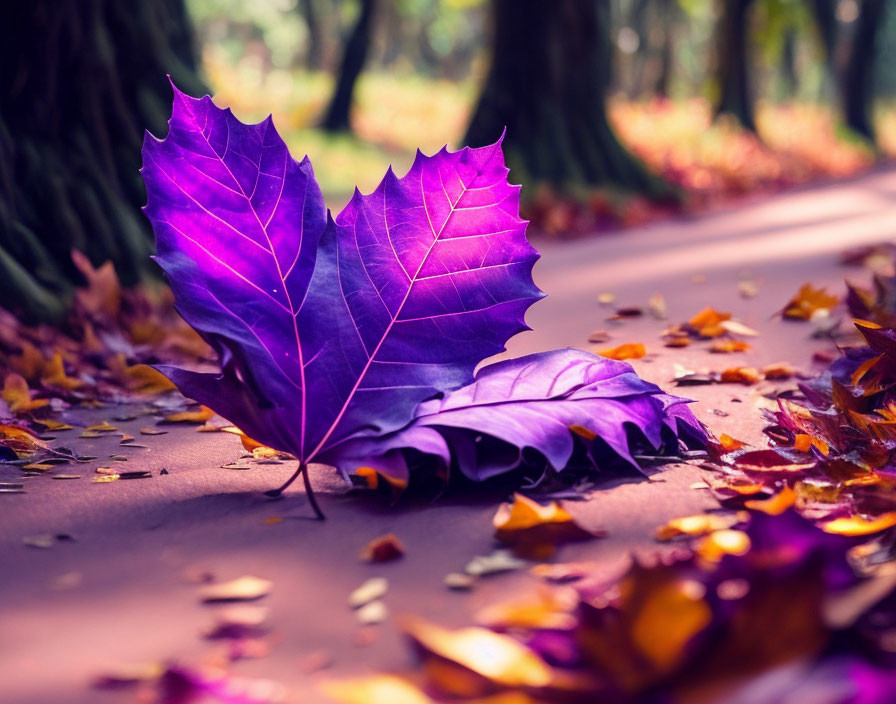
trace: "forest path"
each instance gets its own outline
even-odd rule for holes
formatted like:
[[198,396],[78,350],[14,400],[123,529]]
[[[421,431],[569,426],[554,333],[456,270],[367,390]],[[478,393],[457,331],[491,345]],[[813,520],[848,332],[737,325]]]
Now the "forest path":
[[[270,501],[260,492],[278,485],[291,471],[291,465],[257,467],[245,472],[220,468],[242,454],[237,437],[172,426],[166,435],[141,437],[138,430],[150,420],[111,421],[121,410],[101,409],[72,413],[83,425],[107,419],[149,447],[129,460],[130,468],[153,470],[153,478],[92,485],[93,467],[120,450],[116,437],[71,440],[80,453],[99,456],[97,463],[58,470],[83,474],[80,481],[27,480],[27,494],[2,496],[0,517],[0,704],[112,704],[135,701],[134,692],[98,692],[87,688],[91,677],[117,665],[172,660],[193,664],[223,646],[201,639],[215,609],[201,605],[187,575],[207,571],[222,581],[250,573],[273,581],[272,593],[264,599],[274,624],[273,649],[267,657],[236,663],[238,675],[271,678],[288,686],[291,701],[321,702],[313,683],[334,675],[405,667],[411,657],[392,619],[363,636],[346,600],[349,592],[371,576],[385,576],[391,585],[385,600],[392,614],[413,613],[447,625],[468,624],[477,610],[515,591],[531,591],[538,582],[524,571],[485,578],[469,593],[450,592],[441,584],[444,576],[493,548],[491,519],[505,492],[460,496],[455,492],[435,501],[403,500],[393,507],[379,497],[345,490],[340,480],[323,467],[312,472],[328,521],[316,522],[297,484],[281,501]],[[896,239],[896,170],[884,170],[844,183],[803,189],[709,215],[671,221],[571,243],[538,243],[544,255],[534,275],[549,297],[534,307],[527,319],[534,329],[511,343],[511,354],[568,346],[584,346],[590,330],[605,327],[613,337],[606,347],[626,342],[645,342],[650,355],[633,363],[639,373],[675,393],[698,399],[694,412],[717,433],[727,432],[746,441],[762,442],[759,406],[764,385],[749,387],[726,385],[674,388],[671,383],[675,363],[692,369],[788,362],[809,371],[812,353],[831,344],[809,338],[809,325],[783,321],[773,316],[806,280],[840,294],[844,275],[865,281],[868,273],[839,266],[838,254],[843,248]],[[568,505],[585,526],[606,528],[608,538],[562,547],[559,561],[595,560],[608,576],[623,568],[632,553],[646,558],[661,549],[652,536],[666,520],[714,506],[707,491],[689,488],[702,474],[695,466],[672,465],[648,480],[616,480],[586,501]],[[659,334],[667,323],[683,321],[710,304],[760,331],[750,353],[712,356],[704,343],[673,351],[662,347]],[[669,322],[645,315],[614,326],[604,320],[613,310],[596,302],[599,291],[614,292],[617,305],[643,305],[658,291],[667,301]],[[367,541],[391,530],[407,545],[407,555],[397,562],[371,567],[356,557]],[[21,538],[43,533],[68,533],[77,540],[38,550],[24,545]],[[736,282],[742,275],[758,283],[758,296],[741,299]],[[333,660],[330,668],[308,675],[313,660]],[[0,469],[0,481],[17,479],[10,469]]]

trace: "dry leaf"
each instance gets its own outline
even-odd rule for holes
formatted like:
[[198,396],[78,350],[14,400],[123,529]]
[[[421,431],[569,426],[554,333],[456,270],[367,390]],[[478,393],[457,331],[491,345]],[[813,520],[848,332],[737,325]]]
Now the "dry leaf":
[[838,297],[828,293],[824,287],[816,288],[806,282],[784,308],[782,314],[784,318],[799,320],[809,320],[815,312],[822,310],[829,310],[840,302]]
[[405,547],[394,533],[389,533],[372,540],[365,546],[361,553],[361,559],[368,562],[377,563],[391,561],[400,558],[405,554]]
[[759,333],[754,329],[738,321],[732,320],[724,320],[719,323],[726,331],[732,334],[748,337],[757,336]]
[[200,600],[204,602],[253,601],[268,595],[273,585],[271,581],[253,576],[244,576],[231,581],[207,585],[199,591]]
[[578,525],[572,516],[556,501],[543,506],[523,495],[516,493],[511,504],[502,504],[493,519],[493,524],[496,530],[495,535],[498,540],[513,547],[514,551],[520,556],[543,559],[552,555],[556,550],[557,545],[567,542],[588,539],[596,536]]
[[663,294],[658,292],[653,295],[650,298],[647,305],[648,310],[655,319],[664,320],[667,318],[667,306]]
[[31,411],[47,406],[50,402],[48,399],[32,399],[28,384],[24,377],[15,373],[11,373],[6,376],[3,389],[0,395],[5,402],[9,405],[9,409],[14,413],[23,413]]
[[379,600],[385,595],[388,590],[388,582],[385,578],[379,577],[375,577],[367,580],[350,594],[348,600],[348,605],[352,608],[358,608],[373,601]]
[[622,360],[643,358],[646,354],[646,349],[643,343],[626,343],[619,346],[598,351],[597,354],[607,358],[622,361]]
[[867,519],[860,516],[841,517],[822,523],[821,528],[826,532],[849,536],[862,536],[877,533],[896,525],[896,511],[892,511],[873,518]]
[[768,499],[757,499],[745,501],[744,506],[749,509],[760,511],[769,515],[779,515],[783,513],[794,505],[797,497],[796,493],[790,486],[785,486],[780,492]]
[[762,378],[761,374],[754,368],[750,367],[733,367],[722,371],[720,377],[720,381],[724,383],[738,383],[746,385],[752,385],[758,383]]
[[415,686],[405,680],[393,675],[378,674],[360,678],[325,682],[320,687],[323,693],[334,700],[343,704],[435,704],[435,702]]
[[764,367],[761,372],[767,380],[786,380],[796,376],[796,371],[789,363],[783,362],[779,362]]
[[706,337],[710,338],[720,336],[726,332],[725,328],[720,324],[731,319],[731,314],[717,311],[711,307],[707,307],[698,313],[690,319],[689,323],[697,332],[702,337]]
[[215,415],[211,409],[205,406],[200,406],[198,410],[192,411],[186,411],[175,413],[165,416],[165,422],[174,423],[204,423],[210,419]]
[[750,345],[745,342],[737,340],[720,340],[715,342],[710,346],[709,351],[712,353],[723,353],[744,352],[750,350]]
[[[539,656],[511,637],[478,627],[470,627],[452,631],[418,619],[405,619],[402,624],[403,629],[418,647],[425,663],[445,665],[439,668],[429,668],[429,673],[441,690],[456,696],[476,696],[486,693],[495,686],[510,688],[520,687],[535,688],[548,686],[554,678],[552,669]],[[463,676],[468,673],[479,676],[482,680]]]
[[749,518],[745,513],[741,512],[735,514],[698,514],[674,519],[657,529],[656,536],[658,540],[667,541],[679,536],[698,536],[729,528],[734,525],[745,521]]

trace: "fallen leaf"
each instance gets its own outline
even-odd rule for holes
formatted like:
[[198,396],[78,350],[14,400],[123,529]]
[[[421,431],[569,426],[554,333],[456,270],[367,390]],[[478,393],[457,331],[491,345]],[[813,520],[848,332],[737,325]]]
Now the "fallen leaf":
[[731,319],[731,314],[720,312],[708,306],[690,319],[689,323],[697,332],[699,336],[711,338],[720,336],[726,332],[725,328],[720,324]]
[[607,305],[611,304],[615,301],[616,297],[614,293],[608,292],[600,292],[597,297],[599,303],[603,305]]
[[409,682],[394,675],[379,674],[357,678],[324,682],[320,687],[321,691],[329,697],[343,704],[436,704],[424,692]]
[[738,321],[729,319],[728,320],[724,320],[719,323],[728,333],[749,337],[758,336],[759,333],[754,329]]
[[148,436],[166,434],[168,431],[161,429],[147,426],[140,429],[140,433],[143,435],[150,435]]
[[745,521],[747,517],[745,513],[729,514],[699,514],[672,519],[663,526],[657,529],[656,536],[658,540],[667,541],[680,536],[699,536],[721,530],[728,529],[732,526]]
[[[495,685],[507,688],[535,688],[548,686],[554,678],[552,669],[535,653],[510,637],[480,627],[470,627],[452,631],[418,619],[403,619],[402,624],[403,629],[416,645],[424,661],[445,663],[446,668],[430,669],[430,676],[434,678],[441,689],[449,695],[462,696],[478,696],[486,693]],[[483,681],[463,676],[465,671],[479,676]]]
[[657,292],[650,297],[647,306],[649,311],[653,317],[660,320],[664,320],[668,317],[667,312],[667,307],[665,299],[662,293]]
[[785,306],[782,313],[783,317],[796,320],[809,320],[812,315],[820,310],[829,310],[839,303],[839,297],[827,293],[824,287],[816,288],[806,282]]
[[753,385],[759,382],[762,378],[761,374],[754,368],[750,367],[735,367],[722,370],[720,378],[721,382],[726,383],[737,383],[747,385]]
[[210,419],[215,415],[211,409],[205,406],[200,406],[198,410],[192,411],[183,411],[165,416],[164,421],[170,423],[204,423]]
[[712,353],[725,353],[744,352],[750,350],[750,345],[745,342],[737,340],[720,340],[715,342],[710,346],[709,351]]
[[361,559],[368,562],[378,563],[390,561],[401,558],[405,554],[405,549],[402,543],[394,533],[389,533],[372,540],[365,546],[361,553]]
[[18,374],[11,373],[6,376],[3,389],[0,395],[5,402],[9,405],[9,409],[14,413],[26,413],[49,405],[50,401],[47,399],[32,399],[31,392],[25,378]]
[[271,581],[253,576],[244,576],[231,581],[207,585],[199,590],[199,599],[204,602],[251,601],[259,599],[269,594],[273,585]]
[[557,545],[567,542],[590,539],[597,536],[578,525],[572,516],[557,502],[551,502],[547,505],[543,506],[521,494],[515,493],[511,503],[502,504],[493,519],[496,538],[507,545],[511,545],[516,553],[523,557],[543,559],[551,556],[556,550]]
[[66,375],[61,352],[56,351],[50,361],[46,363],[42,371],[41,380],[45,386],[55,387],[69,391],[82,387],[84,382]]
[[443,582],[448,588],[455,590],[467,590],[472,588],[476,580],[476,575],[454,572],[448,574],[444,577]]
[[609,333],[605,330],[594,330],[589,334],[588,339],[589,343],[597,344],[607,342],[611,337]]
[[797,496],[795,491],[790,486],[785,486],[782,490],[770,498],[749,500],[744,503],[745,507],[752,510],[760,511],[768,515],[778,516],[789,509],[795,504]]
[[384,602],[377,600],[373,600],[359,607],[355,613],[358,622],[363,625],[376,625],[381,623],[388,618],[388,610]]
[[350,594],[348,600],[348,605],[352,608],[358,608],[374,601],[379,600],[385,595],[388,590],[389,585],[387,579],[380,577],[375,577],[367,580]]
[[821,527],[825,532],[849,536],[864,536],[880,532],[896,525],[896,510],[868,519],[858,515],[838,518],[821,523]]
[[477,556],[470,560],[464,568],[464,573],[473,576],[481,576],[516,570],[526,566],[528,564],[525,560],[515,557],[510,550],[494,550],[491,554],[483,556]]
[[734,555],[738,556],[746,554],[750,550],[751,542],[748,534],[742,530],[723,529],[712,532],[701,539],[697,544],[695,548],[696,553],[705,560],[712,562],[717,562],[727,555]]
[[792,378],[796,375],[796,370],[788,363],[784,362],[780,362],[766,366],[760,371],[767,380],[784,380]]
[[643,358],[646,354],[646,349],[644,344],[640,343],[627,343],[615,347],[601,350],[597,352],[600,356],[611,359],[622,361],[622,360]]

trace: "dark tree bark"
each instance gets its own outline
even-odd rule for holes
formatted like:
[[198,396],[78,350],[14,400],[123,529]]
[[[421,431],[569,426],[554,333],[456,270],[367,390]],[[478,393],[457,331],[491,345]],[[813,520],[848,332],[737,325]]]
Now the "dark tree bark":
[[795,29],[791,27],[785,30],[783,41],[781,59],[781,74],[785,92],[785,96],[793,96],[797,89],[799,84],[796,65],[796,45],[797,41]]
[[471,146],[481,146],[496,141],[507,127],[503,147],[516,182],[546,182],[560,188],[582,184],[611,185],[657,198],[673,198],[674,190],[652,174],[618,142],[607,120],[605,96],[610,80],[611,45],[608,0],[492,0],[493,38],[491,66],[464,141]]
[[195,73],[192,37],[182,0],[34,0],[4,3],[0,9],[0,189],[0,305],[31,319],[56,320],[64,314],[73,287],[81,279],[71,260],[71,249],[83,251],[96,266],[110,259],[124,284],[135,284],[150,269],[151,229],[139,210],[146,200],[140,175],[140,150],[145,128],[164,134],[171,101],[168,72],[182,89],[196,95],[205,91]]
[[674,33],[675,29],[673,0],[659,0],[659,9],[663,30],[663,38],[660,53],[659,70],[654,87],[654,94],[664,98],[669,97],[672,71],[672,66],[674,59]]
[[335,89],[321,125],[324,130],[331,132],[342,132],[351,131],[350,114],[355,84],[363,69],[370,48],[373,20],[376,9],[377,0],[360,0],[361,5],[359,15],[351,34],[346,42]]
[[870,141],[875,142],[875,135],[872,114],[872,106],[874,94],[874,68],[877,51],[877,39],[880,33],[879,29],[884,22],[885,0],[863,0],[857,20],[855,32],[844,70],[842,82],[842,91],[844,118],[847,126]]
[[309,70],[323,70],[325,53],[323,43],[323,33],[316,0],[302,0],[301,8],[308,32],[308,42],[306,54],[306,64]]
[[716,77],[718,97],[714,110],[714,115],[728,114],[735,118],[740,125],[749,130],[755,132],[754,108],[753,97],[750,82],[750,70],[747,46],[747,36],[749,28],[749,10],[754,0],[719,0],[719,14],[716,27]]

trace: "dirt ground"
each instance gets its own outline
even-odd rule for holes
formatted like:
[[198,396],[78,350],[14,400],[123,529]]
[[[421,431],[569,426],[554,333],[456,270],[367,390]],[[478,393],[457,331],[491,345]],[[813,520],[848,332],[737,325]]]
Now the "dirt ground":
[[[195,575],[207,572],[222,580],[249,574],[273,580],[272,593],[264,599],[275,626],[269,655],[235,664],[237,674],[282,682],[295,702],[325,701],[314,686],[322,678],[409,666],[411,657],[393,621],[396,614],[416,614],[450,626],[470,623],[476,610],[512,592],[534,589],[538,581],[523,571],[483,578],[469,593],[445,589],[443,577],[493,549],[491,519],[504,493],[450,494],[436,501],[402,500],[395,506],[370,493],[347,491],[340,478],[323,466],[312,472],[327,521],[315,522],[299,485],[275,502],[260,493],[281,483],[293,470],[292,464],[261,466],[244,472],[220,468],[243,453],[237,437],[221,433],[197,433],[193,427],[171,427],[166,435],[138,437],[149,448],[129,450],[128,468],[152,470],[153,478],[93,485],[93,469],[120,451],[117,437],[71,440],[79,453],[97,455],[97,462],[64,469],[82,474],[80,481],[56,481],[44,476],[26,480],[26,493],[0,497],[0,703],[5,704],[114,704],[135,701],[133,692],[99,692],[88,686],[95,675],[123,664],[165,661],[196,662],[222,646],[202,639],[216,609],[199,603]],[[896,239],[896,170],[883,170],[845,183],[807,188],[709,215],[677,220],[571,243],[538,243],[544,255],[534,271],[537,283],[549,294],[527,317],[533,330],[511,341],[510,355],[567,346],[588,348],[587,333],[601,327],[613,336],[608,345],[645,342],[649,355],[633,363],[639,374],[675,392],[698,400],[693,410],[714,431],[762,444],[759,404],[769,388],[725,385],[673,388],[674,364],[695,370],[786,361],[809,371],[813,352],[832,345],[811,338],[808,324],[783,321],[774,315],[807,280],[840,293],[845,275],[862,281],[868,273],[839,266],[838,255],[843,248]],[[662,548],[653,538],[656,528],[669,519],[714,506],[707,491],[690,488],[703,471],[688,465],[671,465],[648,480],[613,480],[585,501],[568,504],[583,525],[607,530],[607,538],[562,547],[557,559],[595,561],[608,576],[625,567],[632,554],[648,559]],[[684,321],[708,305],[727,312],[760,332],[745,355],[711,355],[705,342],[685,349],[664,349],[658,334],[670,322]],[[352,590],[372,575],[387,577],[390,620],[363,632],[345,601]],[[597,303],[599,292],[614,292],[617,305],[645,305],[652,294],[664,294],[669,322],[645,316],[614,325],[604,319],[614,311]],[[356,557],[367,541],[391,530],[406,544],[407,556],[391,564],[370,566]],[[24,545],[23,537],[44,533],[69,533],[74,539],[43,550]],[[85,425],[122,414],[121,408],[71,412],[69,422]],[[114,424],[132,435],[151,422],[144,417]],[[755,281],[759,294],[746,300],[739,294],[738,279]],[[0,481],[19,479],[18,469],[0,467]],[[330,665],[312,673],[314,663]]]

